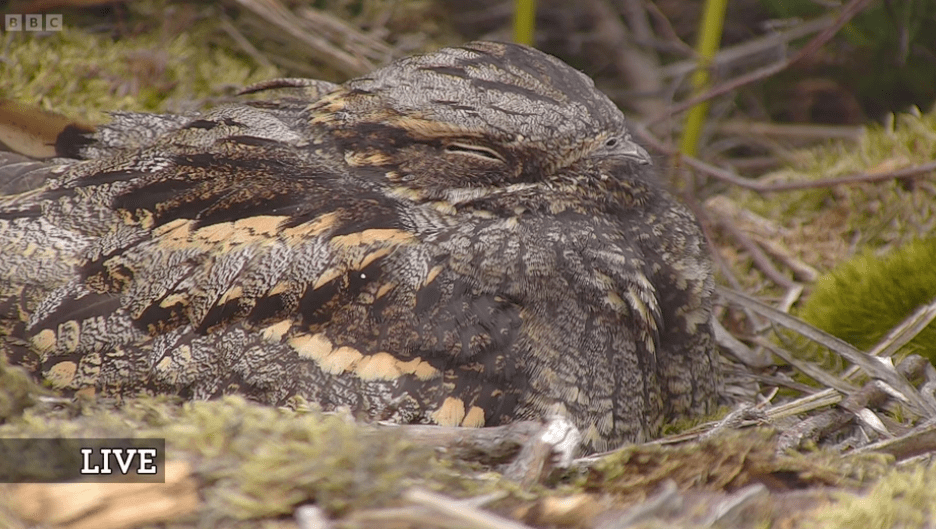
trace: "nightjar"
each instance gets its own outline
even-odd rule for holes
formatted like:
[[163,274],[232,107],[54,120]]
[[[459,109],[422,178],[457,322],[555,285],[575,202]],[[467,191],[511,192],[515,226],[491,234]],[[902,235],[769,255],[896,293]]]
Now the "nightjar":
[[302,79],[277,79],[246,90],[260,95],[193,115],[115,114],[112,123],[92,131],[66,128],[56,142],[58,158],[42,161],[0,153],[0,347],[8,357],[62,391],[122,396],[143,393],[170,393],[201,400],[235,392],[274,406],[305,399],[329,410],[344,406],[369,419],[477,427],[554,414],[566,414],[581,430],[588,452],[656,436],[664,420],[711,409],[717,395],[718,372],[711,327],[712,271],[702,234],[692,214],[665,191],[652,172],[650,155],[630,137],[623,115],[589,78],[553,57],[520,45],[479,42],[401,60],[341,85]]

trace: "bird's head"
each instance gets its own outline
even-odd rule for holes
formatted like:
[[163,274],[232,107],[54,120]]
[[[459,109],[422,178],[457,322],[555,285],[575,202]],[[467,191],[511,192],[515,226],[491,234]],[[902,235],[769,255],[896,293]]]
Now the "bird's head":
[[485,196],[511,186],[561,185],[573,167],[582,175],[581,166],[595,167],[607,162],[632,166],[650,164],[649,154],[630,137],[620,110],[582,73],[551,56],[526,46],[478,41],[462,47],[442,49],[434,53],[401,59],[362,78],[352,80],[308,108],[311,126],[329,127],[347,163],[353,167],[379,169],[361,173],[373,175],[417,201]]

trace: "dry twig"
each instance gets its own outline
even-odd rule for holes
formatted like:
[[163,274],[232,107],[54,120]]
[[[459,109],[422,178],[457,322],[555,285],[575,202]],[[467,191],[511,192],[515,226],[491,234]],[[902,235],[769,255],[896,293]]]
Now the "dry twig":
[[779,286],[785,289],[791,289],[795,283],[779,271],[773,264],[765,253],[749,238],[738,228],[732,222],[719,222],[719,227],[725,231],[743,247],[748,252],[756,267],[762,271],[767,277]]
[[531,529],[529,526],[482,510],[464,502],[452,499],[443,495],[420,489],[411,489],[404,494],[404,499],[425,507],[454,521],[458,521],[467,526],[476,529]]
[[656,117],[647,122],[648,126],[661,122],[698,104],[734,90],[746,85],[769,77],[785,69],[815,52],[824,45],[851,19],[871,4],[871,0],[851,0],[840,11],[834,20],[805,46],[791,57],[741,76],[713,88],[708,91],[669,108],[667,112]]
[[[861,419],[863,410],[883,405],[892,396],[876,381],[872,380],[840,402],[837,407],[815,416],[806,419],[790,429],[783,432],[777,444],[777,452],[782,453],[789,449],[795,449],[801,446],[804,440],[817,440],[836,431],[850,423],[857,418]],[[910,355],[898,367],[899,374],[909,379],[918,378],[922,372],[927,361],[918,355]]]
[[[278,0],[236,0],[236,3],[264,20],[275,28],[278,35],[291,37],[300,43],[323,63],[348,77],[358,76],[375,68],[375,58],[389,57],[389,46],[381,43],[374,44],[375,40],[356,29],[324,13],[320,13],[314,18],[308,12],[305,19],[299,18]],[[336,42],[331,41],[328,37],[335,38],[337,34],[341,38]],[[364,53],[368,51],[372,49],[377,50],[373,53]],[[353,49],[357,52],[345,51]]]
[[788,314],[779,311],[747,295],[720,287],[716,287],[720,296],[730,302],[748,307],[777,324],[792,330],[829,349],[853,364],[862,368],[871,376],[882,380],[892,386],[906,399],[909,406],[915,413],[927,418],[936,417],[936,405],[921,396],[918,390],[896,371],[892,363],[870,355],[855,348],[846,342],[814,327]]
[[841,177],[803,181],[766,183],[753,179],[743,177],[731,171],[713,165],[694,157],[682,154],[672,145],[659,139],[647,129],[646,124],[632,123],[634,133],[654,149],[675,158],[681,163],[723,182],[761,193],[766,193],[821,188],[860,183],[868,183],[898,179],[920,178],[936,171],[936,161],[891,171],[870,173],[863,172]]

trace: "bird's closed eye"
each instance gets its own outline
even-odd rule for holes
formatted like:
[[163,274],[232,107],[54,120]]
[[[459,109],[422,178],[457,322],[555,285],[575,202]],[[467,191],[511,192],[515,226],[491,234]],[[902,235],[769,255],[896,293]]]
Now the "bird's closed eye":
[[496,162],[505,163],[505,159],[497,152],[492,149],[478,145],[462,143],[450,143],[444,148],[447,153],[459,154],[473,156]]

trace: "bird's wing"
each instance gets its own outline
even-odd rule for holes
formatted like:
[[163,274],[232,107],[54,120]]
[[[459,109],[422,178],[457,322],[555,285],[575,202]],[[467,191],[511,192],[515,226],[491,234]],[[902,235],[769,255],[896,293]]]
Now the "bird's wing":
[[[11,309],[9,321],[28,319],[10,334],[19,340],[17,362],[32,366],[60,388],[114,391],[141,389],[205,397],[236,390],[263,401],[280,402],[297,395],[329,406],[346,405],[374,416],[399,420],[481,425],[485,416],[467,397],[458,404],[447,397],[474,390],[487,374],[460,376],[452,370],[479,361],[474,355],[495,349],[503,358],[518,333],[517,309],[510,301],[479,289],[447,267],[448,253],[422,236],[434,214],[412,210],[366,183],[366,175],[345,176],[312,151],[295,148],[293,137],[265,119],[250,116],[251,124],[201,118],[155,140],[150,147],[125,150],[113,156],[72,164],[43,187],[0,204],[0,243],[23,261],[18,269],[4,264],[3,275],[19,285],[3,287]],[[23,236],[42,236],[44,247],[61,250],[34,255]],[[55,268],[40,285],[31,281],[34,268]],[[23,303],[24,284],[42,292]]]

